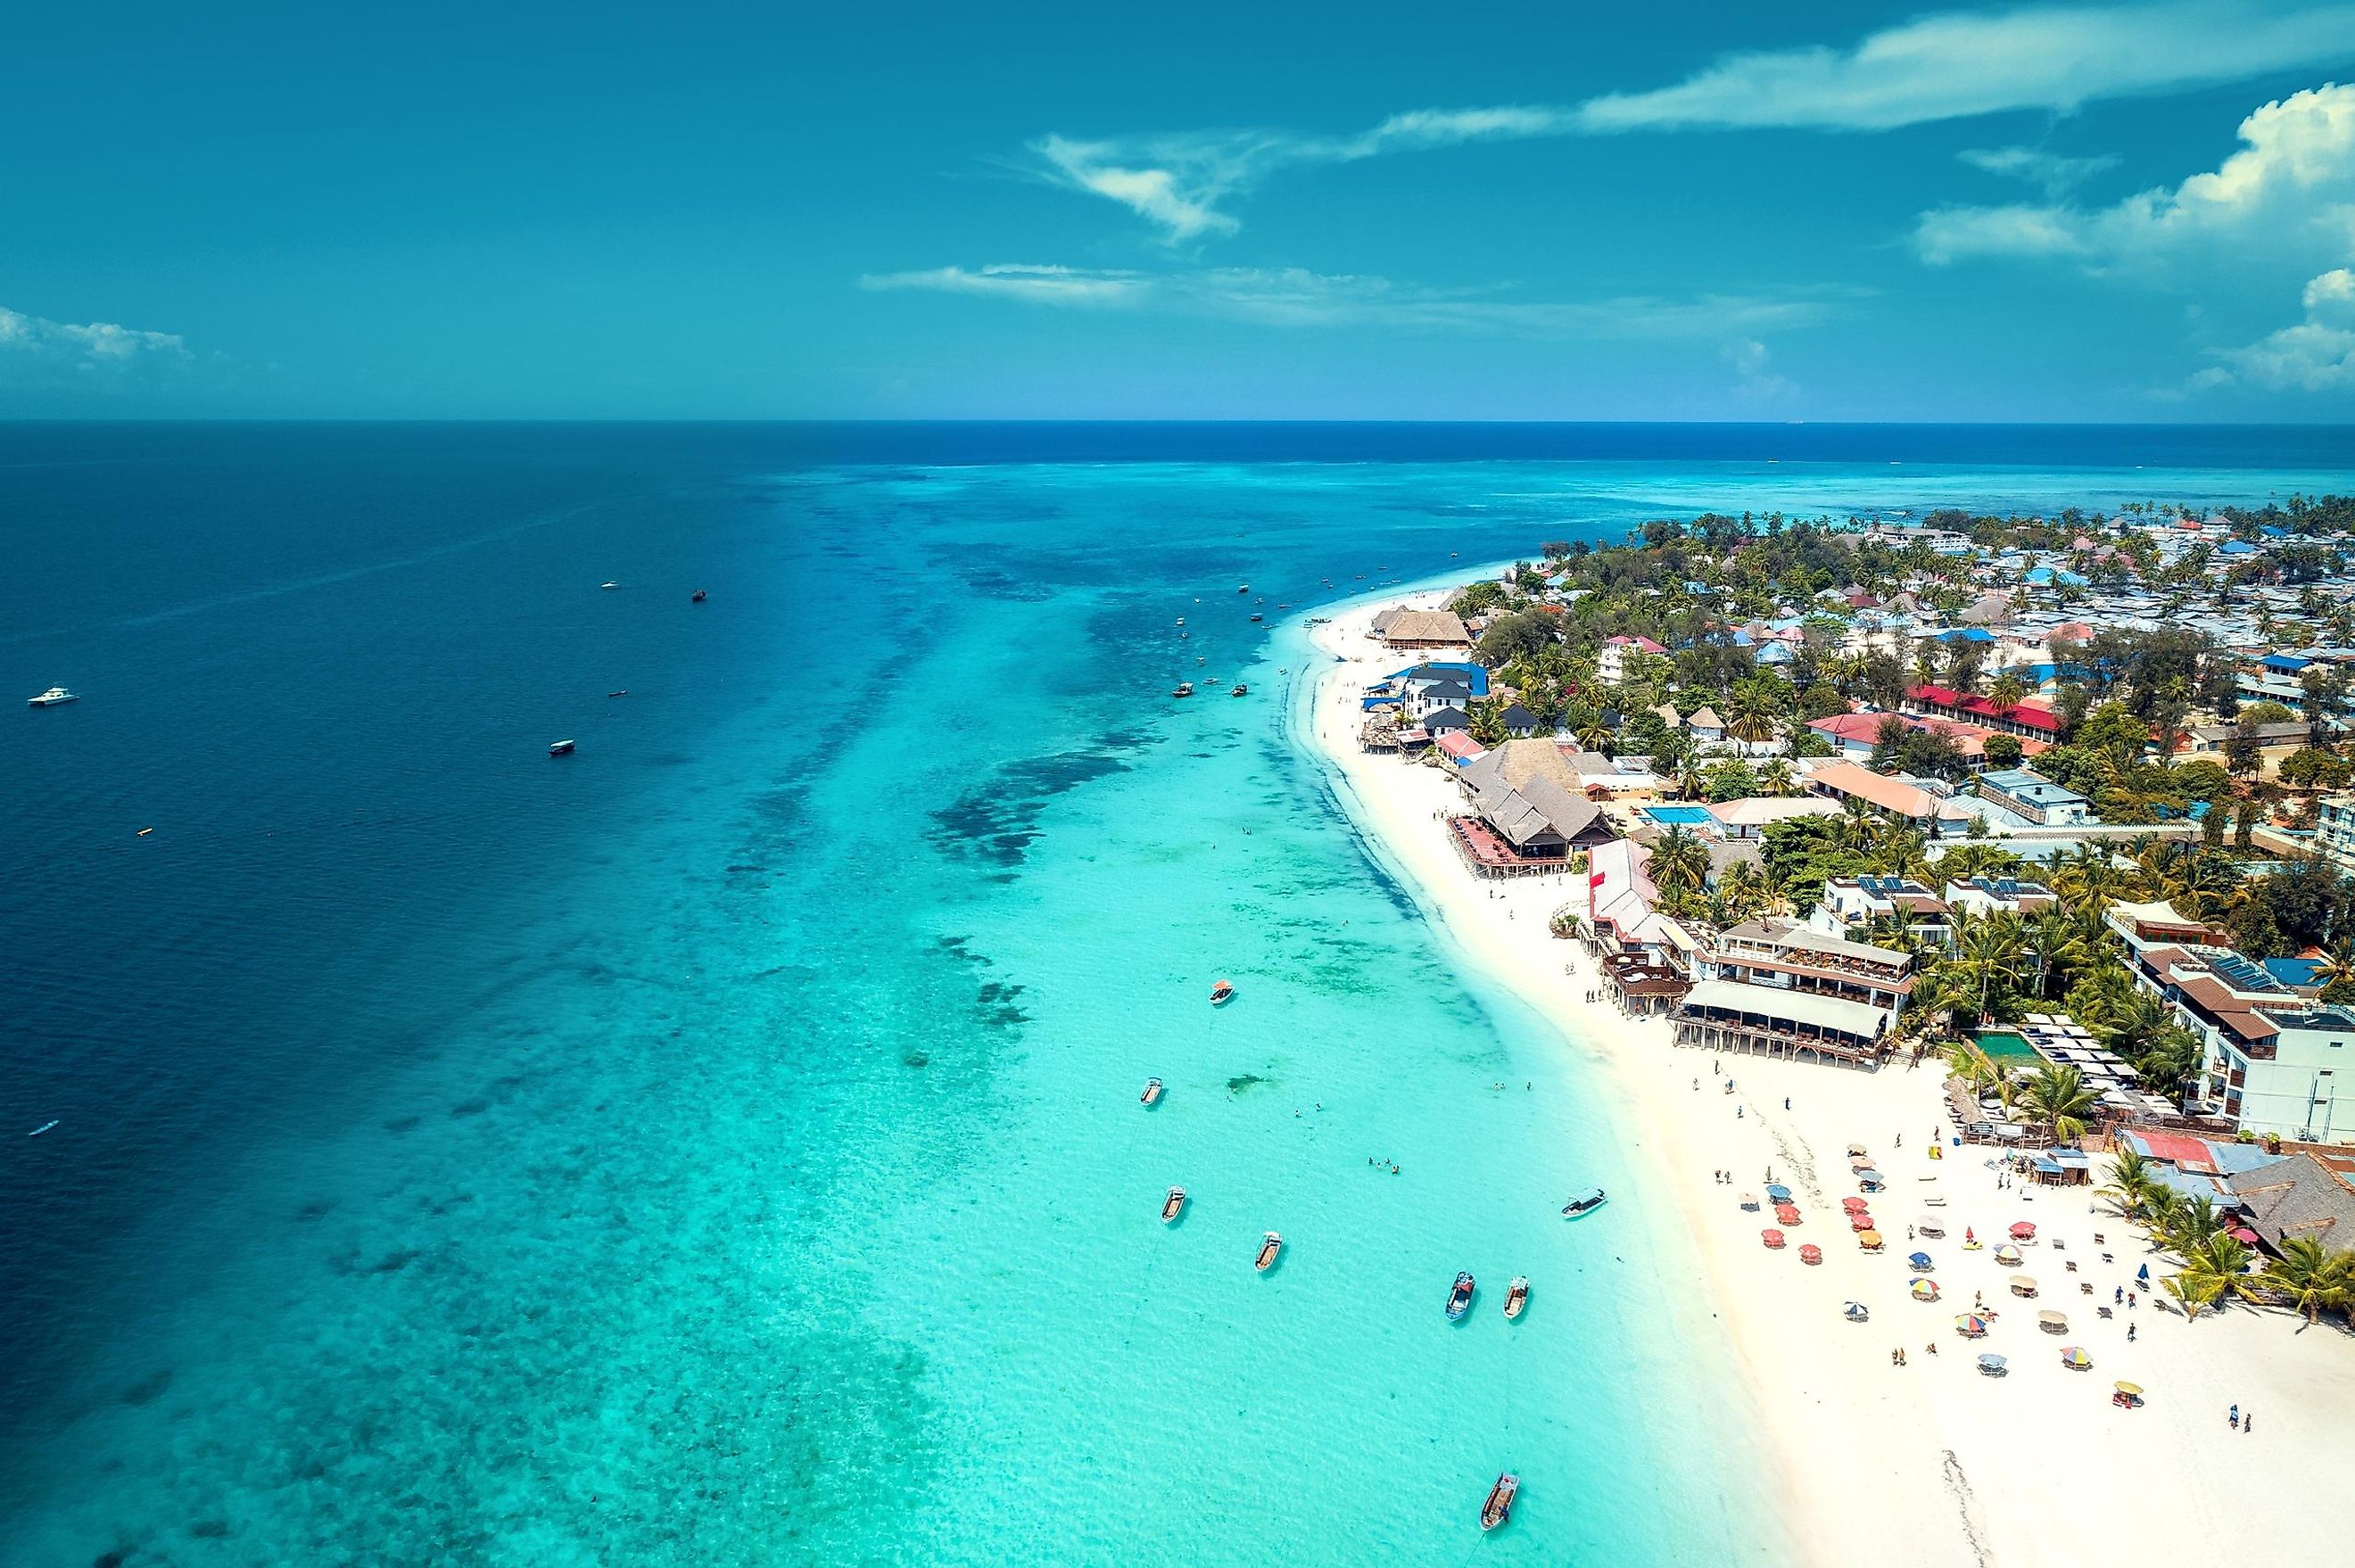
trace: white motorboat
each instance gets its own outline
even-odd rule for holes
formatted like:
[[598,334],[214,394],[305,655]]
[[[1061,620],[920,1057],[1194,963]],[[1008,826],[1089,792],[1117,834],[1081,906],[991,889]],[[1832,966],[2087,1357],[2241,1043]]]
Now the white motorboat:
[[80,700],[76,695],[61,686],[53,687],[28,699],[28,707],[49,707],[68,704]]

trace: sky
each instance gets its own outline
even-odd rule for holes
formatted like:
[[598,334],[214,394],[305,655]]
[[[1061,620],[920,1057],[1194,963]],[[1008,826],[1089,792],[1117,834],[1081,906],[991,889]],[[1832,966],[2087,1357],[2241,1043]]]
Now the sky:
[[128,5],[99,1],[16,13],[0,73],[0,131],[15,152],[0,218],[0,418],[1848,420],[2344,422],[2355,420],[2355,0],[2212,0],[1915,9],[1848,4],[1191,5]]

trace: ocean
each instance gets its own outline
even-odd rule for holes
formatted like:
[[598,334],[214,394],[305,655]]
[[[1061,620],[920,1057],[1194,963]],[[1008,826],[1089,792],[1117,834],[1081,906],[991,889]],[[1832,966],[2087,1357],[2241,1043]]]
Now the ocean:
[[[1690,1242],[1644,1190],[1644,1128],[1615,1125],[1598,1065],[1459,963],[1346,814],[1300,730],[1311,656],[1296,618],[1352,595],[1700,509],[1821,513],[2264,499],[2355,485],[2355,435],[2326,430],[1817,427],[0,425],[0,696],[69,685],[81,701],[0,719],[0,1563],[33,1564],[1122,1563],[1784,1561],[1788,1553],[1748,1401],[1694,1294]],[[1484,1539],[1476,1510],[1500,1470],[1524,1482],[1513,1523]],[[1481,1282],[1465,1323],[1441,1313],[1459,1267]],[[1592,1182],[1615,1201],[1576,1224],[1558,1206]],[[1497,1310],[1514,1274],[1534,1282],[1520,1322]],[[1265,1275],[1251,1261],[1266,1229],[1288,1244]],[[1171,1183],[1192,1196],[1178,1224],[1157,1219]]]

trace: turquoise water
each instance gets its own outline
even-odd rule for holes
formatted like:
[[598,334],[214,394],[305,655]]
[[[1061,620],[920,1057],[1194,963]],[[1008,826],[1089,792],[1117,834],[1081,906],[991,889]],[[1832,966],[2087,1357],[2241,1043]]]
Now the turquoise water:
[[[980,461],[959,434],[951,462],[773,430],[5,431],[0,488],[17,572],[0,587],[0,666],[27,693],[61,679],[86,700],[11,720],[0,750],[9,1062],[0,1126],[56,1130],[0,1140],[9,1193],[0,1556],[12,1563],[1246,1563],[1781,1561],[1773,1487],[1678,1228],[1646,1192],[1639,1127],[1614,1127],[1594,1064],[1457,965],[1350,825],[1298,731],[1307,647],[1283,611],[1689,508],[2317,490],[2316,470],[1919,470],[1852,457],[1784,473],[1757,463]],[[1499,1469],[1525,1481],[1513,1524],[1483,1541],[1476,1510]],[[1480,1276],[1479,1305],[1456,1327],[1441,1311],[1458,1267]],[[1575,1226],[1555,1211],[1588,1183],[1615,1201]],[[1497,1311],[1514,1273],[1536,1285],[1520,1323]],[[1265,1228],[1290,1243],[1264,1277],[1250,1263]],[[1253,694],[1169,701],[1179,677]],[[1180,1224],[1156,1219],[1171,1182],[1194,1198]]]
[[2023,1036],[2009,1031],[1983,1031],[1977,1036],[1977,1043],[1981,1053],[1998,1065],[2012,1063],[2041,1064],[2044,1059]]

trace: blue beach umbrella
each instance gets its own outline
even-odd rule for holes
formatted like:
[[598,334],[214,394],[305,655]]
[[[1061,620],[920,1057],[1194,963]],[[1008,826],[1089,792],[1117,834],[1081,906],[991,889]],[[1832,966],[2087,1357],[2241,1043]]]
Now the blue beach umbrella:
[[2149,1280],[2147,1264],[2138,1268],[2137,1278],[2138,1284],[2147,1287]]
[[1776,1184],[1770,1184],[1765,1189],[1768,1198],[1778,1202],[1787,1201],[1791,1196],[1791,1189],[1786,1186]]
[[1925,1253],[1916,1252],[1909,1256],[1908,1262],[1911,1267],[1917,1271],[1928,1271],[1934,1266],[1932,1257]]

